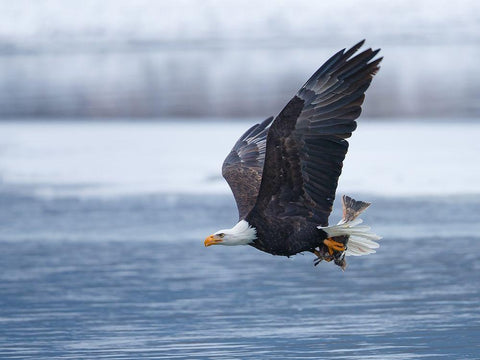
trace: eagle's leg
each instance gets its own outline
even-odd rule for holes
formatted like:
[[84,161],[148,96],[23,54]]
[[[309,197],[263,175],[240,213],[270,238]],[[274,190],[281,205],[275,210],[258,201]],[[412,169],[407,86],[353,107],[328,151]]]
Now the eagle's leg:
[[320,261],[324,260],[328,262],[332,261],[333,259],[333,257],[329,256],[325,253],[321,253],[320,251],[315,249],[313,252],[317,257]]
[[347,249],[345,249],[345,245],[341,243],[334,240],[332,239],[334,238],[328,238],[324,240],[323,241],[323,242],[327,247],[330,255],[333,255],[335,251],[342,252],[343,252]]
[[345,260],[345,256],[346,246],[342,241],[348,241],[348,237],[343,237],[331,237],[323,240],[323,245],[317,248],[312,251],[317,257],[314,261],[314,265],[317,266],[320,262],[324,260],[328,262],[333,261],[344,270],[347,265]]
[[324,260],[327,262],[334,260],[334,257],[323,249],[322,248],[318,248],[318,249],[319,250],[315,249],[312,251],[317,257],[318,258],[314,259],[314,265],[317,266],[320,262]]
[[318,250],[316,249],[312,251],[316,257],[318,258],[314,259],[314,266],[317,266],[320,262],[324,260],[328,262],[332,260],[332,258],[328,256],[327,257],[319,251],[320,249]]

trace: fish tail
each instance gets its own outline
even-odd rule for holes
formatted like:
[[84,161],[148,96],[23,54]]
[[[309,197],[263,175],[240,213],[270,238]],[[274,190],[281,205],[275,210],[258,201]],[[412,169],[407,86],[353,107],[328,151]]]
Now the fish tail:
[[371,204],[367,202],[358,201],[344,194],[342,198],[343,212],[343,217],[339,224],[355,220],[358,216],[361,213],[368,208]]

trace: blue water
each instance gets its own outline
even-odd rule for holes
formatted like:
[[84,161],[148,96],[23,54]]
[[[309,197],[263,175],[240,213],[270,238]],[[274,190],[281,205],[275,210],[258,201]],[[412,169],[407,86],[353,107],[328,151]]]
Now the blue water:
[[361,258],[350,258],[346,273],[330,263],[314,267],[311,253],[287,259],[266,254],[249,247],[203,247],[203,238],[219,228],[234,225],[235,207],[230,196],[210,195],[168,195],[120,197],[107,199],[41,198],[31,195],[30,189],[3,185],[0,190],[0,359],[133,359],[144,358],[167,359],[418,359],[480,359],[480,234],[480,197],[383,198],[365,195],[358,198],[375,202],[363,218],[385,237],[377,254]]

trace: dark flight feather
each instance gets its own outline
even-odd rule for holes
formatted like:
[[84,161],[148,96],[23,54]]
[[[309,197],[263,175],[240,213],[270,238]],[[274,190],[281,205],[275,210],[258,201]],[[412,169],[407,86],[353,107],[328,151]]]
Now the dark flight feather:
[[261,123],[253,126],[244,133],[236,143],[224,162],[222,168],[222,175],[225,178],[231,189],[236,201],[240,219],[244,218],[254,206],[258,193],[262,176],[265,156],[266,140],[268,128],[274,117],[270,117]]

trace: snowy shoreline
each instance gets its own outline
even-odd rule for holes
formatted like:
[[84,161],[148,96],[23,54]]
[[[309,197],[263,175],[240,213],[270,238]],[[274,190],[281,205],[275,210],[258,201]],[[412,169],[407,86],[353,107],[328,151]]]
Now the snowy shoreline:
[[[229,194],[229,188],[221,176],[221,164],[236,140],[253,122],[167,122],[64,122],[0,122],[0,186],[31,186],[35,195],[50,197],[72,196],[77,197],[96,197],[170,193],[217,194]],[[412,196],[480,194],[480,171],[477,156],[480,152],[480,124],[473,122],[450,123],[446,122],[392,122],[364,121],[360,119],[358,128],[350,140],[350,147],[339,183],[338,193],[365,193],[382,196]]]

